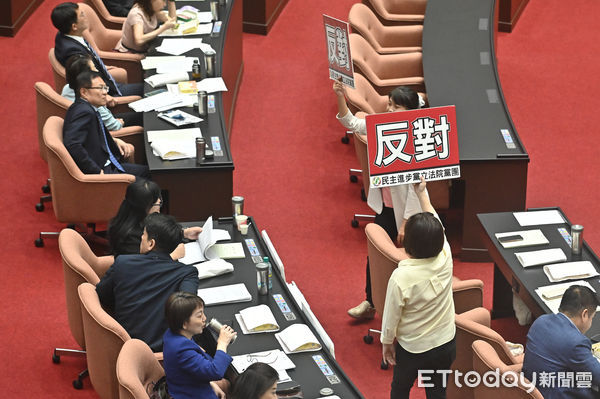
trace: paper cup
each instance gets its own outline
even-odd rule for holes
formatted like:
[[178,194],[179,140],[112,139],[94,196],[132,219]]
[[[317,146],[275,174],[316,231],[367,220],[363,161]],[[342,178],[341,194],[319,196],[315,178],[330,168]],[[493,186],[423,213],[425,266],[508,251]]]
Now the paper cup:
[[240,231],[242,235],[246,235],[248,232],[249,225],[247,224],[243,224],[239,226]]
[[247,221],[248,217],[245,215],[237,215],[236,218],[236,223],[238,231],[240,230],[240,226],[243,225],[247,225]]

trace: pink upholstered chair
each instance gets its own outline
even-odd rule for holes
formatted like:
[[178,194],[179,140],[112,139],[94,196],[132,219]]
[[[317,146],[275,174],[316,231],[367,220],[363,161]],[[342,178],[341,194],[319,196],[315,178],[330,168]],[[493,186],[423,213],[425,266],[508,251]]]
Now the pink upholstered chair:
[[[487,309],[480,307],[456,315],[456,338],[457,354],[456,359],[452,365],[452,370],[458,370],[464,373],[472,369],[472,358],[473,360],[472,345],[475,340],[483,340],[492,346],[497,353],[502,362],[510,366],[521,364],[523,360],[523,355],[513,356],[505,341],[497,332],[490,328],[490,315]],[[460,388],[456,386],[453,379],[449,379],[448,383],[447,392],[448,398],[454,398],[469,399],[473,398],[473,389],[466,386]]]
[[[472,361],[472,369],[482,376],[487,372],[495,372],[497,369],[501,375],[507,372],[513,372],[520,373],[522,368],[522,364],[506,364],[500,357],[492,345],[482,340],[475,340],[472,345],[472,350],[473,354]],[[498,387],[488,387],[484,384],[480,384],[474,388],[474,399],[505,399],[509,398],[520,399],[543,399],[543,397],[536,387],[531,392],[527,392],[530,388],[523,385],[520,380],[517,380],[517,386],[513,386],[507,387],[502,384]],[[527,384],[531,383],[526,379]]]
[[120,17],[111,15],[102,0],[84,0],[85,3],[90,6],[94,10],[101,21],[106,28],[110,29],[121,30],[122,26],[126,19],[126,17]]
[[412,86],[415,90],[420,91],[424,88],[424,83],[422,63],[422,53],[418,52],[399,54],[388,54],[382,55],[377,53],[369,43],[362,36],[352,33],[349,39],[354,67],[369,80],[378,93],[386,96],[395,86],[404,85]]
[[[114,261],[113,256],[103,256],[99,257],[94,254],[87,243],[79,233],[71,229],[63,229],[60,233],[58,241],[61,255],[64,275],[67,313],[70,329],[73,337],[82,350],[54,348],[53,361],[59,364],[61,355],[85,355],[86,348],[81,311],[81,306],[77,289],[79,285],[85,282],[96,285]],[[78,389],[82,387],[82,380],[87,374],[87,369],[73,382],[73,386]]]
[[395,23],[423,23],[426,9],[427,0],[368,0],[372,7],[380,17],[383,20]]
[[141,82],[143,78],[143,71],[141,65],[141,60],[145,58],[145,54],[121,53],[114,50],[122,34],[121,30],[107,29],[102,23],[95,11],[88,5],[84,3],[79,3],[79,7],[85,12],[89,22],[89,28],[83,34],[84,38],[93,46],[98,54],[106,64],[122,68],[127,71],[127,81],[133,83]]
[[376,52],[380,54],[395,54],[422,51],[422,37],[423,25],[404,25],[386,26],[382,24],[375,13],[367,6],[361,3],[355,3],[351,8],[348,19],[350,25],[355,33],[359,34],[366,39]]
[[149,346],[141,340],[135,339],[130,339],[124,343],[117,359],[116,370],[117,377],[119,384],[119,395],[120,399],[148,399],[148,393],[156,382],[166,374]]

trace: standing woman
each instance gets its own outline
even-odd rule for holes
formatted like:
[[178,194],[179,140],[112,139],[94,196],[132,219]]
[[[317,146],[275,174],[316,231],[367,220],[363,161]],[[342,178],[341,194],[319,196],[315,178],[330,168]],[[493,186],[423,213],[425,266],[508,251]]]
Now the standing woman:
[[[367,203],[376,214],[374,222],[383,228],[392,240],[402,244],[404,224],[410,216],[421,211],[420,205],[413,188],[410,184],[380,188],[370,188],[367,197]],[[335,81],[332,87],[337,99],[338,113],[336,117],[343,126],[361,135],[366,135],[366,124],[365,119],[358,118],[353,115],[346,104],[344,86],[340,81]],[[399,86],[389,93],[387,112],[393,112],[421,108],[421,100],[418,94],[408,86]],[[372,319],[376,313],[372,301],[369,262],[367,258],[366,272],[365,299],[358,305],[348,310],[349,316],[359,319]]]
[[206,316],[204,312],[204,301],[196,295],[185,292],[175,292],[169,298],[165,306],[165,313],[167,321],[169,327],[163,337],[163,344],[164,366],[168,390],[173,399],[211,399],[224,398],[225,395],[221,387],[227,384],[221,382],[228,367],[232,361],[231,356],[226,353],[228,345],[236,334],[231,327],[224,325],[219,334],[214,358],[204,351],[192,338],[194,335],[201,334],[206,324]]
[[[121,52],[144,53],[148,50],[151,41],[164,31],[175,26],[176,18],[176,6],[174,0],[168,0],[168,15],[162,11],[166,5],[167,0],[136,0],[128,15],[122,29],[122,37],[115,49]],[[162,22],[162,25],[158,25]]]

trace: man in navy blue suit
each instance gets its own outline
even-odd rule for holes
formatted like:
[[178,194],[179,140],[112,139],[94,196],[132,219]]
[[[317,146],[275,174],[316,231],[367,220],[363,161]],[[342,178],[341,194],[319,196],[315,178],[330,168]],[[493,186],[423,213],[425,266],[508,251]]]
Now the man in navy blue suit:
[[53,10],[51,14],[51,19],[53,24],[59,31],[55,38],[55,55],[58,61],[61,65],[65,66],[67,60],[74,54],[82,54],[91,56],[97,69],[106,83],[109,87],[109,92],[111,96],[118,96],[143,95],[143,83],[139,82],[127,84],[122,84],[115,81],[102,60],[91,45],[83,38],[83,33],[88,27],[88,21],[83,10],[80,9],[76,3],[68,2],[57,5]]
[[183,238],[182,228],[173,217],[158,213],[152,213],[146,217],[140,245],[140,254],[118,256],[115,261],[97,285],[96,290],[102,305],[112,311],[115,318],[125,329],[131,337],[143,340],[155,351],[162,351],[162,337],[167,328],[167,324],[164,311],[167,299],[173,292],[182,291],[196,294],[199,286],[198,271],[194,266],[186,265],[172,259],[170,255],[181,242]]
[[139,177],[150,178],[148,166],[125,163],[123,158],[128,158],[133,152],[133,146],[111,136],[104,124],[96,107],[106,105],[106,96],[108,89],[99,73],[94,71],[86,71],[77,76],[75,92],[76,99],[66,112],[63,128],[63,141],[66,148],[82,172],[86,174],[99,174],[128,173]]
[[522,370],[526,378],[535,383],[537,387],[545,399],[580,398],[593,398],[598,397],[598,393],[595,389],[600,383],[600,363],[591,352],[591,342],[584,334],[590,329],[597,307],[600,303],[594,292],[586,286],[574,285],[566,290],[562,298],[558,314],[543,315],[536,320],[531,327],[528,334],[523,366]]

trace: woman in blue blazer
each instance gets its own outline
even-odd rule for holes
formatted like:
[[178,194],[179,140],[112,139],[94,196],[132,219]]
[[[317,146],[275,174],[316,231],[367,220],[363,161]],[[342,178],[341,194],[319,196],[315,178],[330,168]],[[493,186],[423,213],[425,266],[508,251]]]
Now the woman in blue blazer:
[[166,317],[169,327],[163,336],[164,367],[168,390],[173,399],[216,399],[226,397],[223,391],[215,382],[222,379],[233,358],[226,353],[228,345],[236,334],[230,326],[223,326],[218,337],[216,351],[214,358],[209,355],[197,344],[192,339],[193,335],[201,334],[206,324],[206,317],[204,313],[204,301],[196,295],[185,292],[176,292],[168,298],[165,309]]

